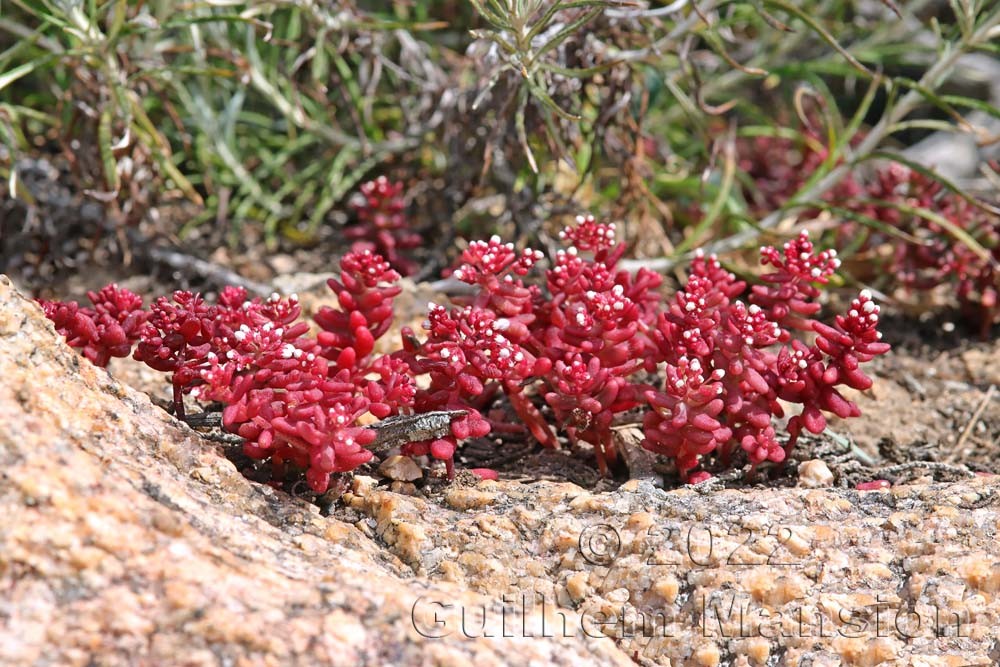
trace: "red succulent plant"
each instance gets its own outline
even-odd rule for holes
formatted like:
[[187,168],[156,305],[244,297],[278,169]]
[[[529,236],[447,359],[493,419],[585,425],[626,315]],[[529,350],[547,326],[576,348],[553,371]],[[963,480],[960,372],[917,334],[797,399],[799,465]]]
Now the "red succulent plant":
[[112,357],[127,357],[131,352],[132,347],[139,338],[141,328],[148,315],[143,309],[141,297],[115,284],[110,284],[98,291],[87,292],[93,308],[82,308],[74,302],[65,302],[38,300],[46,316],[53,321],[57,331],[64,336],[71,347],[82,348],[84,356],[97,366],[106,366]]
[[[815,251],[805,231],[796,239],[785,244],[783,254],[770,247],[761,248],[762,262],[775,268],[750,292],[750,305],[734,299],[745,291],[745,284],[723,269],[715,257],[697,257],[686,287],[675,296],[672,306],[659,318],[655,337],[659,354],[653,360],[667,364],[663,389],[645,392],[652,411],[645,416],[646,447],[675,459],[682,475],[689,477],[702,458],[715,451],[727,462],[737,442],[755,468],[766,461],[781,463],[794,446],[803,427],[818,434],[826,426],[823,410],[844,418],[860,415],[856,406],[839,393],[836,386],[844,384],[860,390],[872,386],[858,365],[889,349],[877,331],[878,308],[864,291],[846,316],[837,316],[833,327],[811,319],[820,308],[813,300],[819,293],[813,283],[825,283],[839,264],[834,254]],[[788,419],[789,441],[781,445],[776,436],[775,419],[785,415],[780,400],[801,405],[803,412]],[[811,346],[792,336],[795,330],[816,332],[816,342]]]
[[[616,458],[613,425],[626,412],[644,408],[644,446],[674,460],[681,475],[692,482],[706,478],[702,463],[711,456],[726,464],[741,450],[753,465],[783,461],[803,430],[821,432],[828,414],[851,418],[860,412],[837,388],[867,389],[872,383],[860,366],[888,349],[877,330],[879,310],[865,291],[829,325],[817,320],[819,289],[840,265],[834,251],[817,251],[805,232],[778,249],[761,248],[761,260],[770,269],[750,291],[714,257],[697,256],[685,287],[661,307],[661,276],[644,269],[633,275],[616,267],[625,247],[616,238],[616,228],[585,216],[561,234],[564,243],[541,280],[528,278],[543,253],[518,249],[496,237],[469,245],[454,276],[476,288],[451,307],[429,304],[424,341],[404,327],[402,348],[379,355],[375,344],[390,328],[400,275],[387,260],[366,248],[349,253],[340,261],[341,275],[329,281],[338,305],[321,309],[315,316],[319,334],[310,336],[296,296],[249,300],[244,290],[226,287],[214,304],[188,291],[157,299],[146,312],[136,296],[112,286],[90,296],[95,308],[49,302],[42,305],[67,339],[100,365],[136,346],[135,358],[171,375],[176,415],[183,416],[183,394],[223,403],[223,426],[243,438],[247,456],[270,460],[276,477],[287,463],[304,469],[312,490],[325,492],[332,474],[353,470],[370,460],[375,432],[358,425],[365,413],[381,419],[394,415],[441,410],[462,411],[445,436],[403,444],[403,454],[438,458],[452,476],[458,442],[490,433],[495,399],[504,394],[524,427],[545,447],[559,447],[561,432],[573,446],[591,446],[601,472],[608,473]],[[776,431],[785,403],[802,406],[787,422],[789,440],[780,442]]]
[[361,185],[359,196],[351,203],[357,217],[357,223],[343,230],[345,238],[355,242],[352,249],[356,251],[367,250],[378,253],[384,257],[392,267],[404,275],[412,275],[416,270],[417,264],[401,252],[419,247],[421,243],[421,236],[412,230],[411,223],[405,214],[404,187],[402,182],[391,183],[384,175]]
[[[839,225],[834,236],[838,244],[853,245],[856,252],[870,257],[868,264],[877,269],[878,287],[925,291],[947,286],[972,323],[978,324],[984,337],[1000,317],[1000,215],[944,187],[941,182],[901,164],[891,163],[879,167],[869,179],[851,171],[820,198],[848,212],[850,219]],[[805,129],[799,141],[784,137],[764,136],[744,140],[738,144],[739,165],[755,186],[745,191],[755,215],[767,215],[785,204],[829,157],[829,149],[814,132]]]

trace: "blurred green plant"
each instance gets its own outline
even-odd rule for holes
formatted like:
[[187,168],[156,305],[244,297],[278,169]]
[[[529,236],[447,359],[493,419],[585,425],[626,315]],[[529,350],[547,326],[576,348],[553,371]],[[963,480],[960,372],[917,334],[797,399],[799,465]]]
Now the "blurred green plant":
[[[272,240],[284,223],[293,223],[285,231],[309,234],[373,166],[419,146],[423,129],[406,116],[386,92],[410,89],[409,67],[391,61],[409,50],[404,29],[434,29],[439,23],[420,24],[362,12],[334,3],[241,3],[224,0],[134,3],[123,0],[14,0],[0,20],[0,137],[7,149],[4,171],[12,192],[27,198],[31,193],[18,184],[17,156],[31,154],[41,142],[54,142],[76,166],[83,191],[107,203],[133,203],[137,187],[177,191],[205,208],[193,224],[209,219],[259,222]],[[130,189],[124,187],[135,174],[135,165],[149,160],[158,178]],[[99,169],[85,163],[91,155],[100,157]]]
[[558,85],[558,77],[580,78],[589,77],[614,67],[616,62],[610,61],[582,67],[567,66],[565,58],[554,52],[567,40],[581,35],[584,28],[610,7],[636,5],[624,0],[470,0],[482,17],[492,26],[490,30],[472,30],[473,37],[487,40],[496,45],[495,56],[497,63],[472,105],[476,110],[504,75],[513,76],[518,82],[514,115],[518,138],[531,169],[537,173],[538,167],[527,136],[525,115],[529,100],[537,101],[546,132],[564,155],[566,151],[556,127],[556,118],[572,122],[583,121],[581,109],[563,109],[550,92]]
[[[656,8],[645,3],[565,2],[470,0],[490,28],[472,33],[490,47],[479,68],[482,84],[476,102],[489,98],[506,77],[516,94],[492,102],[513,116],[517,139],[535,178],[519,177],[537,193],[558,187],[558,157],[577,171],[569,179],[572,198],[589,209],[608,210],[640,228],[637,237],[658,233],[665,257],[635,262],[664,270],[686,261],[695,246],[723,252],[754,245],[758,237],[805,210],[849,172],[934,132],[969,134],[983,146],[997,140],[966,117],[970,110],[1000,118],[987,86],[956,65],[974,53],[995,54],[1000,10],[993,2],[918,0],[901,7],[891,1],[851,2],[828,0],[792,3],[781,0],[730,2],[677,0]],[[756,198],[754,178],[739,168],[736,146],[744,138],[763,135],[786,136],[798,143],[820,142],[825,157],[777,209],[760,212],[747,202]],[[548,136],[548,154],[539,155],[539,137]],[[533,127],[525,120],[533,109],[542,121]]]
[[[677,177],[658,175],[656,192],[665,198],[691,201],[693,208],[689,226],[677,231],[680,251],[702,246],[706,252],[724,252],[746,247],[780,223],[816,205],[816,200],[851,172],[876,159],[903,160],[898,151],[933,132],[969,135],[982,147],[997,143],[995,126],[992,133],[968,118],[969,109],[988,117],[1000,118],[988,84],[958,65],[971,54],[997,54],[996,39],[1000,34],[1000,7],[990,1],[936,2],[919,0],[900,7],[893,3],[841,3],[834,0],[804,3],[764,0],[744,3],[703,3],[690,9],[700,18],[678,53],[677,68],[662,81],[676,103],[658,106],[655,126],[684,127],[687,135],[701,136],[706,152],[698,160],[698,142],[672,136],[669,148],[685,156],[690,167],[707,164],[700,173],[689,167]],[[736,137],[783,136],[800,145],[819,141],[825,158],[777,208],[759,214],[746,204],[756,188],[753,178],[736,168],[739,188],[731,188],[732,137],[714,117],[724,115],[737,127]],[[646,264],[666,271],[684,260],[681,253]],[[931,170],[932,176],[953,190],[961,187]],[[645,52],[636,55],[641,62],[651,56]],[[702,40],[700,53],[693,33]]]

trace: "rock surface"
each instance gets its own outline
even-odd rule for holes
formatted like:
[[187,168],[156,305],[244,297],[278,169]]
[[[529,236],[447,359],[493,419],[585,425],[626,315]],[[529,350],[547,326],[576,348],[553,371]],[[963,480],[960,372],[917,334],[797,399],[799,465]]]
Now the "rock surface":
[[879,492],[791,489],[663,492],[647,482],[629,482],[614,493],[593,494],[571,484],[516,485],[490,482],[446,492],[443,505],[384,492],[361,480],[345,501],[371,519],[391,550],[422,577],[450,581],[497,597],[575,609],[588,625],[618,639],[621,647],[655,664],[695,666],[746,665],[836,666],[913,665],[961,667],[1000,664],[1000,547],[998,541],[1000,485],[983,477],[968,484],[905,486]]
[[999,478],[862,493],[837,489],[679,490],[664,492],[645,482],[631,482],[611,493],[592,493],[570,483],[477,482],[463,475],[435,500],[393,493],[360,476],[329,518],[302,501],[244,479],[212,445],[64,346],[39,311],[0,278],[0,570],[0,665],[222,665],[510,665],[831,666],[989,666],[1000,663]]

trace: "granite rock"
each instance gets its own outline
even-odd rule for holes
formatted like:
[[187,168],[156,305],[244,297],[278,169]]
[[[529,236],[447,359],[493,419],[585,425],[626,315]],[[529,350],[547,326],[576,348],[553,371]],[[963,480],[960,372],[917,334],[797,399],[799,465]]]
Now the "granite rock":
[[489,482],[445,493],[441,502],[386,493],[373,485],[358,484],[345,502],[372,519],[390,550],[422,577],[446,581],[529,608],[574,609],[591,635],[602,631],[647,664],[697,666],[733,665],[830,666],[918,665],[948,667],[1000,664],[1000,594],[999,477],[982,477],[964,483],[902,486],[872,493],[841,489],[661,490],[646,481],[630,481],[612,493],[593,493],[571,484]]

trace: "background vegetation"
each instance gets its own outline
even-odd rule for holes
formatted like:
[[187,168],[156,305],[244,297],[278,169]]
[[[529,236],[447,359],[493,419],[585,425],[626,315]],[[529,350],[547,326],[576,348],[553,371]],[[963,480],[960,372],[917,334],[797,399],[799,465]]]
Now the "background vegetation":
[[[12,0],[0,6],[0,171],[7,196],[0,213],[0,269],[17,270],[29,280],[50,280],[60,266],[84,264],[95,257],[127,259],[162,240],[203,257],[220,242],[238,250],[312,247],[327,261],[344,247],[339,232],[350,219],[347,201],[363,181],[382,174],[406,183],[411,224],[431,238],[421,277],[432,277],[449,262],[456,238],[492,234],[548,245],[566,216],[586,211],[618,221],[636,256],[649,266],[668,270],[697,246],[722,251],[754,247],[786,234],[790,215],[817,220],[816,229],[831,229],[848,219],[876,229],[880,221],[823,196],[850,171],[861,181],[889,158],[917,169],[992,217],[999,178],[988,165],[1000,145],[999,5],[993,0],[806,0],[675,0],[669,3],[624,0],[236,1]],[[985,257],[993,250],[974,234],[952,236]]]

